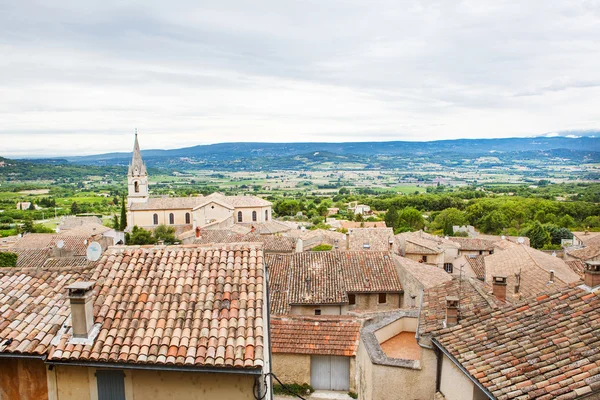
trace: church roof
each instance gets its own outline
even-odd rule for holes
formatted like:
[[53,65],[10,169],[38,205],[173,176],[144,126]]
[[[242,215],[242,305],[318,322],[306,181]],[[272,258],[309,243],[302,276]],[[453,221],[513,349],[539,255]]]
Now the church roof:
[[230,208],[257,207],[270,206],[272,203],[255,196],[227,196],[220,194],[212,194],[205,197],[201,196],[187,197],[169,197],[149,198],[147,202],[141,203],[132,203],[129,209],[134,211],[141,210],[158,210],[181,209],[187,209],[191,210],[214,202],[218,203]]
[[147,175],[147,172],[145,164],[142,159],[137,135],[136,131],[135,138],[134,147],[133,151],[132,160],[129,166],[128,175],[143,176]]

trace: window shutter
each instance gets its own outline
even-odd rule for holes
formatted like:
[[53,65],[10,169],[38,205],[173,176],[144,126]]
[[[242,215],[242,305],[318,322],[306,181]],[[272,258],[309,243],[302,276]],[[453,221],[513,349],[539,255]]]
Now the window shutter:
[[119,370],[97,370],[96,373],[98,392],[98,400],[125,400],[124,372]]

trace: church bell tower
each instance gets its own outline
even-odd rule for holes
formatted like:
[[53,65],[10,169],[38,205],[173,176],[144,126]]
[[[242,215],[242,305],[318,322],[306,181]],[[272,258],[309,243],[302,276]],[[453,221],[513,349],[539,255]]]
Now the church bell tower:
[[146,167],[142,159],[138,141],[137,130],[136,131],[132,160],[129,166],[128,173],[128,207],[133,203],[140,203],[147,202],[149,197],[148,182],[148,175]]

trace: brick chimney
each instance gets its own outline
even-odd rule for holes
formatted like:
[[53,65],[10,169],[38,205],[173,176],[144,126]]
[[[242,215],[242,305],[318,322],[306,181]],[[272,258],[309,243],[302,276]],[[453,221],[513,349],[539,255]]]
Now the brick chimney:
[[78,338],[83,338],[87,339],[94,325],[93,304],[93,289],[96,282],[75,282],[67,287],[71,308],[71,313],[73,333],[73,337]]
[[497,298],[501,300],[505,300],[506,298],[507,284],[507,277],[505,276],[493,276],[492,286],[493,288],[493,295]]
[[195,230],[195,236],[196,238],[200,238],[201,236],[201,229],[200,227],[196,227]]
[[446,327],[452,327],[458,323],[458,308],[459,298],[455,296],[446,296]]
[[584,284],[588,287],[592,289],[600,287],[600,261],[587,261],[585,266],[584,277]]

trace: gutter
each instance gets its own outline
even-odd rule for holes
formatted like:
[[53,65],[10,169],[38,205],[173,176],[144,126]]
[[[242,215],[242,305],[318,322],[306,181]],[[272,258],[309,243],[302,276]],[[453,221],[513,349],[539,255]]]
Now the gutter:
[[33,355],[17,353],[0,353],[0,358],[10,358],[31,359],[38,359],[44,361],[46,357],[47,356],[41,355]]
[[494,400],[497,398],[476,379],[459,363],[457,359],[453,356],[442,346],[436,338],[432,338],[432,342],[435,346],[438,349],[452,361],[471,381],[486,395],[489,399]]
[[247,369],[237,368],[220,368],[198,367],[182,366],[160,365],[121,363],[96,362],[74,361],[76,362],[65,361],[58,361],[46,360],[45,363],[51,365],[74,366],[85,367],[119,369],[140,370],[167,371],[184,372],[218,373],[244,375],[262,375],[262,369],[260,368]]

